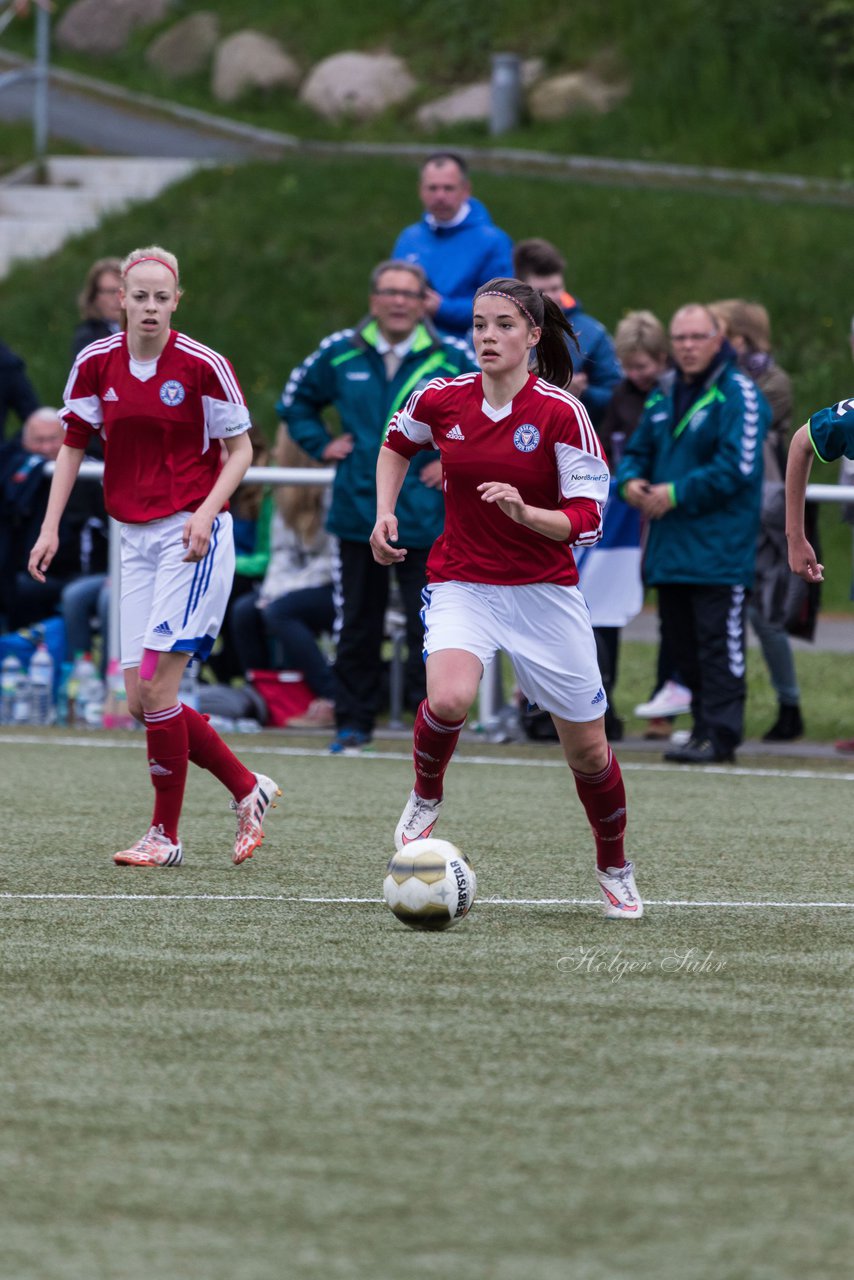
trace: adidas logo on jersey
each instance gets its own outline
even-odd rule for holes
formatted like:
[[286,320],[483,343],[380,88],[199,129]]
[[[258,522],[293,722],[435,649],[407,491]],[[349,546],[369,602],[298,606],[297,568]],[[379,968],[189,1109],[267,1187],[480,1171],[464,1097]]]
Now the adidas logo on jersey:
[[465,437],[460,428],[459,424],[456,424],[448,433],[446,439],[449,440],[464,440]]
[[119,398],[113,387],[111,385],[101,398],[105,402],[117,402]]
[[164,636],[170,636],[173,634],[168,622],[169,621],[165,621],[154,628],[154,634]]

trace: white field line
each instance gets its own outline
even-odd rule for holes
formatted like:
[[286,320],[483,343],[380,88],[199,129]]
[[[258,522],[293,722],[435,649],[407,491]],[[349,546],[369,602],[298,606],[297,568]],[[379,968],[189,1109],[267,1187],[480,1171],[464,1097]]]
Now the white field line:
[[[15,901],[77,901],[175,903],[186,902],[274,902],[325,905],[380,905],[384,900],[380,898],[300,896],[267,894],[222,895],[218,894],[132,894],[24,893],[0,892],[0,900]],[[738,908],[757,909],[770,908],[809,909],[819,908],[854,909],[854,902],[822,901],[676,900],[644,899],[646,906],[693,908]],[[601,898],[508,899],[494,896],[476,899],[479,906],[488,906],[601,905]]]
[[[689,771],[692,778],[709,774],[733,777],[812,779],[853,782],[854,772],[800,768],[768,768],[731,765],[708,765]],[[14,734],[0,734],[0,745],[83,747],[91,748],[144,750],[145,743],[142,735],[131,738],[107,738],[95,733],[91,736],[71,736],[60,735],[47,737]],[[257,742],[257,737],[248,735],[240,741],[240,755],[261,754],[267,756],[325,759],[340,766],[341,757],[331,757],[327,749],[271,746]],[[524,768],[532,767],[566,769],[563,759],[533,759],[529,757],[468,755],[460,754],[454,757],[454,767],[467,765]],[[627,762],[621,759],[620,764],[622,772],[660,772],[685,774],[685,766],[655,762]],[[401,751],[376,751],[345,757],[349,759],[367,763],[412,761],[411,750]]]

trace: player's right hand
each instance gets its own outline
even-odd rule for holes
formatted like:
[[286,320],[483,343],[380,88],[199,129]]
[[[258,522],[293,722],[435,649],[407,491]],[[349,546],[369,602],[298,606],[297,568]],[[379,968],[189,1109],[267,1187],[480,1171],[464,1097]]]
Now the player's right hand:
[[824,581],[824,566],[817,561],[814,549],[805,538],[794,539],[790,538],[789,545],[789,566],[792,571],[809,583],[818,583]]
[[57,535],[42,533],[32,548],[28,562],[28,572],[33,579],[41,583],[45,582],[45,575],[58,549],[59,540]]
[[403,560],[407,554],[406,549],[397,547],[398,531],[398,523],[396,518],[392,513],[378,517],[370,539],[370,544],[373,556],[376,562],[385,565],[397,563]]

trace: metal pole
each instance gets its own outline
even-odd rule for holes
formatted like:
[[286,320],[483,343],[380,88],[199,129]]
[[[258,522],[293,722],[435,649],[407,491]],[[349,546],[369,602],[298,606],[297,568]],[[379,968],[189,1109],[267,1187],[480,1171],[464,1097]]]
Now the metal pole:
[[47,150],[49,119],[49,107],[50,15],[48,9],[38,6],[36,10],[35,53],[35,82],[33,106],[33,121],[35,157],[38,162],[43,161]]
[[519,55],[510,53],[497,53],[492,55],[490,133],[494,136],[505,133],[517,127],[520,123],[522,95],[521,76],[521,61]]

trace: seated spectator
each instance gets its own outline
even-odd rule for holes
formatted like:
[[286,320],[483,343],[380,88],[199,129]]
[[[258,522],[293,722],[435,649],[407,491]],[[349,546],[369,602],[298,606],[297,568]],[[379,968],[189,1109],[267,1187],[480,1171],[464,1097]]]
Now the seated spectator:
[[[288,722],[291,727],[331,728],[335,724],[334,703],[335,686],[332,671],[316,639],[323,633],[332,631],[335,616],[332,582],[332,552],[334,540],[324,528],[328,499],[327,488],[295,485],[276,488],[268,566],[260,589],[243,594],[233,603],[230,622],[231,642],[244,674],[253,669],[299,669],[314,697],[304,716]],[[291,440],[282,422],[276,449],[275,464],[287,468],[319,465]]]
[[578,342],[578,351],[572,350],[573,373],[570,389],[584,404],[593,424],[597,428],[614,388],[621,378],[621,371],[612,340],[604,325],[584,311],[579,300],[567,291],[564,274],[565,260],[556,247],[547,240],[534,238],[517,242],[513,254],[514,275],[528,285],[539,290],[558,304],[570,322]]
[[107,522],[100,479],[80,479],[73,489],[60,526],[60,545],[45,582],[36,582],[26,570],[30,549],[38,536],[46,508],[51,478],[45,474],[45,462],[55,460],[64,439],[63,427],[56,409],[40,408],[26,419],[19,442],[10,442],[0,453],[0,608],[7,628],[13,631],[46,618],[58,609],[64,586],[81,574],[105,573],[108,559]]
[[97,340],[112,335],[120,330],[122,322],[120,262],[118,258],[107,257],[96,260],[90,267],[78,300],[81,321],[74,333],[70,347],[70,355],[73,362],[84,347]]
[[4,440],[6,432],[6,418],[10,409],[15,413],[22,425],[39,405],[39,398],[28,377],[23,359],[0,341],[0,444]]
[[[236,558],[234,579],[220,636],[206,664],[219,683],[227,684],[235,677],[243,674],[243,668],[232,641],[231,615],[235,602],[240,598],[257,590],[266,572],[270,556],[270,534],[274,508],[272,490],[263,484],[242,484],[229,502],[233,523]],[[252,467],[267,466],[270,451],[267,442],[259,428],[253,426],[248,433],[253,449]]]

